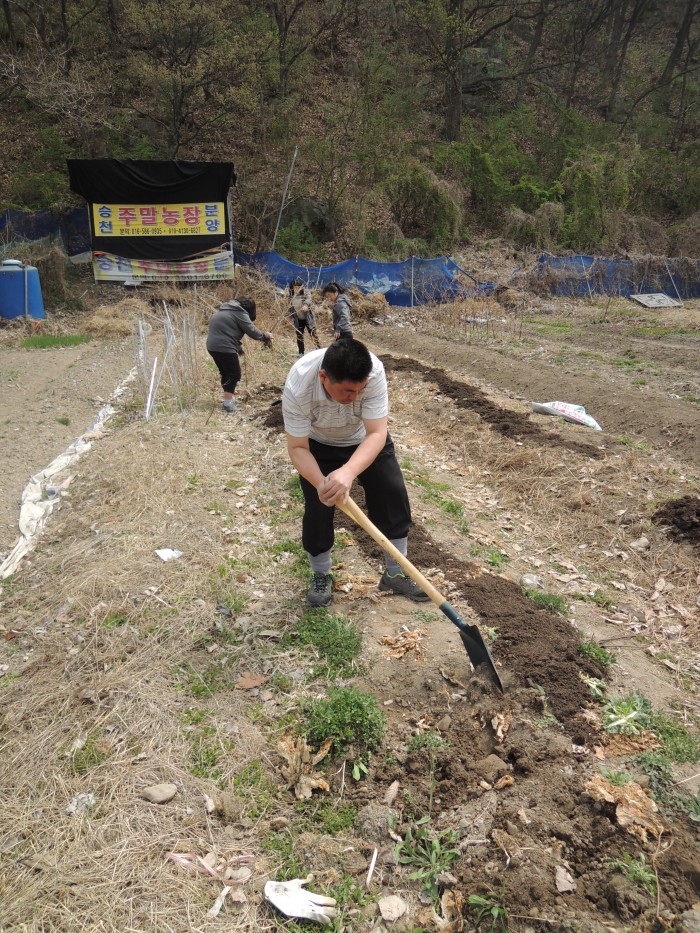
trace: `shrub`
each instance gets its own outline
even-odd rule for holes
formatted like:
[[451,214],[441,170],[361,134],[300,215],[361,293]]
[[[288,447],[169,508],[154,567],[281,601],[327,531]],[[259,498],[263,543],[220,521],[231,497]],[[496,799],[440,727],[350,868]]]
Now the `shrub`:
[[414,166],[399,176],[395,176],[387,182],[386,188],[391,207],[393,217],[405,236],[423,238],[435,247],[440,248],[449,244],[456,232],[460,221],[460,213],[458,207],[440,182],[420,166]]
[[566,219],[565,224],[566,245],[574,249],[583,249],[596,247],[615,237],[614,223],[618,213],[627,209],[630,191],[630,182],[634,164],[635,150],[612,148],[604,152],[589,150],[565,168],[560,178],[565,190]]
[[384,734],[386,726],[385,715],[377,708],[376,699],[354,687],[330,688],[327,699],[309,701],[305,708],[306,721],[299,724],[298,731],[306,737],[312,745],[318,748],[328,738],[332,738],[331,751],[335,754],[343,753],[353,745],[356,754],[374,751],[379,745]]
[[305,226],[301,220],[295,220],[279,230],[275,245],[275,250],[293,262],[302,261],[308,256],[314,256],[317,252],[321,245],[311,231]]

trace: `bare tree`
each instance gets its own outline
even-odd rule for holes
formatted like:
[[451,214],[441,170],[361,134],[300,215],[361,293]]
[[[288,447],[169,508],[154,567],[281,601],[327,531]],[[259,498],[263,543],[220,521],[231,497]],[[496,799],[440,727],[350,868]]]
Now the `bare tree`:
[[651,0],[618,0],[613,4],[612,15],[612,21],[606,57],[606,66],[604,72],[609,87],[609,91],[604,113],[609,119],[614,111],[630,43],[636,34],[644,14],[651,5]]
[[693,22],[700,9],[699,0],[686,0],[684,14],[676,34],[674,45],[667,61],[659,83],[663,85],[668,83],[678,67],[682,57],[684,48],[690,44],[690,38]]
[[494,44],[503,37],[506,28],[513,20],[536,18],[540,6],[539,2],[515,3],[508,0],[422,0],[404,0],[404,13],[410,28],[423,42],[434,71],[440,75],[444,90],[444,135],[447,140],[459,140],[461,136],[463,113],[463,95],[468,89],[476,90],[490,83],[489,74],[482,74],[477,79],[468,77],[467,64],[467,50],[481,49]]
[[[289,95],[291,77],[294,68],[308,51],[322,41],[332,42],[336,32],[340,30],[355,7],[347,0],[265,0],[263,6],[270,20],[276,39],[276,46],[278,73],[278,92],[283,99]],[[249,0],[249,7],[253,9],[261,6],[257,0]]]

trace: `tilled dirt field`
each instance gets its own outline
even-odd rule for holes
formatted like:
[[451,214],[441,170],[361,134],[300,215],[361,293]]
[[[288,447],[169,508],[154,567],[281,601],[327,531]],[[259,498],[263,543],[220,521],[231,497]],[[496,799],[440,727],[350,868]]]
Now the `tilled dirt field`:
[[[694,930],[691,910],[699,899],[697,722],[700,673],[698,522],[698,310],[688,307],[674,323],[623,316],[606,332],[597,322],[606,307],[561,302],[527,323],[513,319],[488,333],[449,331],[438,315],[393,314],[382,328],[362,323],[357,334],[383,359],[390,383],[391,430],[409,486],[414,517],[409,556],[488,639],[506,690],[501,696],[472,673],[457,630],[434,608],[376,592],[381,553],[346,517],[339,521],[334,612],[362,634],[361,654],[349,669],[329,675],[322,652],[303,646],[305,568],[298,552],[300,508],[280,426],[279,389],[294,349],[284,336],[272,354],[251,346],[242,413],[226,417],[204,400],[183,415],[167,405],[147,423],[138,404],[128,402],[110,432],[76,468],[74,483],[29,562],[1,588],[0,930],[294,930],[261,897],[266,879],[314,876],[311,888],[337,897],[341,911],[335,930]],[[354,749],[320,759],[314,770],[328,788],[296,801],[280,746],[329,688],[352,684],[376,699],[388,730],[373,756]],[[605,701],[637,691],[652,703],[658,724],[617,735],[605,729]],[[557,400],[582,403],[604,428],[602,434],[530,413],[530,401]],[[407,840],[427,827],[433,855],[406,867]],[[160,805],[142,799],[144,787],[172,782],[176,796]],[[581,651],[581,643],[602,645],[616,657],[607,671],[599,653]],[[206,916],[224,884],[233,889],[217,917]],[[399,895],[405,914],[388,919],[388,895]],[[618,868],[629,860],[646,871],[643,883]],[[153,552],[176,547],[183,556],[164,563]],[[678,728],[658,729],[662,709]]]

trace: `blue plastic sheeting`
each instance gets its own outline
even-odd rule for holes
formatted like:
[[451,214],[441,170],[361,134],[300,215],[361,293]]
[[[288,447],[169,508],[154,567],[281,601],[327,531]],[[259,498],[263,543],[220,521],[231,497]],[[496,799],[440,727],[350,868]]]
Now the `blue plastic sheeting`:
[[354,288],[365,293],[381,293],[390,305],[408,307],[435,302],[450,302],[467,295],[488,294],[494,289],[494,284],[480,283],[447,257],[428,259],[413,258],[402,262],[379,262],[358,257],[334,265],[318,267],[302,266],[290,262],[275,252],[262,252],[250,255],[234,249],[234,259],[239,264],[257,268],[281,288],[287,287],[292,279],[298,277],[311,288],[320,288],[327,283],[336,282],[344,288]]
[[539,257],[538,274],[544,277],[549,271],[553,274],[547,284],[550,294],[565,296],[586,296],[590,294],[617,295],[627,297],[632,294],[664,293],[670,297],[686,299],[700,297],[700,262],[684,258],[652,258],[633,260],[616,260],[596,258],[586,255],[563,257],[543,255]]
[[60,236],[67,254],[71,256],[91,250],[89,221],[87,209],[83,207],[60,212],[51,210],[28,212],[10,209],[0,215],[0,233],[9,225],[11,238],[31,240],[35,240],[50,236]]

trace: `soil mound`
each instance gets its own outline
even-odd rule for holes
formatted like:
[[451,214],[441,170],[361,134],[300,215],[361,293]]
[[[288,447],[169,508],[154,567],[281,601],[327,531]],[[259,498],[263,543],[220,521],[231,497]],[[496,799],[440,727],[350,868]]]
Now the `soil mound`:
[[654,513],[653,520],[658,524],[669,526],[669,536],[675,540],[692,544],[696,547],[700,547],[700,497],[694,496],[686,496],[679,499],[669,501]]

